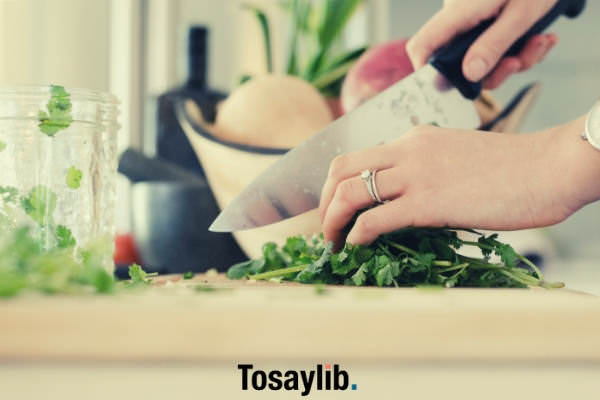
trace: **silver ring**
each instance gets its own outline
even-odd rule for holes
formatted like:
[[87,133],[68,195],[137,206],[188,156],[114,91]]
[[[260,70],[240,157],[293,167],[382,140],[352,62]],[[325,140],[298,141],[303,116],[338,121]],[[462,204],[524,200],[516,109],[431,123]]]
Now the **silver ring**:
[[371,184],[373,193],[377,203],[382,204],[383,202],[380,197],[376,186],[376,176],[377,170],[373,170],[372,174],[371,175]]
[[371,197],[375,203],[379,204],[383,203],[380,198],[375,184],[375,180],[376,170],[372,171],[368,169],[361,172],[360,177],[366,184],[367,190]]

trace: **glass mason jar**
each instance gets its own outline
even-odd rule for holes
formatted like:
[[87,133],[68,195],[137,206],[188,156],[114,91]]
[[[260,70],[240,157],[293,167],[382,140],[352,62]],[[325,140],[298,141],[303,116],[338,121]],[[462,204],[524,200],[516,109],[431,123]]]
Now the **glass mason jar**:
[[59,86],[37,87],[0,87],[0,234],[28,225],[31,233],[43,247],[48,249],[58,246],[72,246],[77,249],[92,247],[102,258],[102,263],[109,273],[115,268],[112,259],[114,244],[114,220],[117,156],[116,152],[118,124],[118,100],[113,95],[86,90],[65,89]]

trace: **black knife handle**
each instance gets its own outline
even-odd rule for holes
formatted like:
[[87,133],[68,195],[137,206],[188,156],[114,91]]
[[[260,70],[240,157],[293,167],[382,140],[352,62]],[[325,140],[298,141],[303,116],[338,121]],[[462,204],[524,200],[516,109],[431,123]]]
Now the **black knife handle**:
[[[462,69],[462,61],[467,51],[480,35],[494,22],[495,18],[491,18],[482,22],[477,26],[469,31],[458,36],[447,45],[435,52],[429,62],[439,71],[468,99],[474,99],[479,96],[482,87],[481,82],[471,82],[464,77]],[[514,55],[519,53],[531,37],[542,32],[560,16],[564,14],[570,18],[574,18],[580,14],[585,6],[586,0],[559,0],[552,9],[515,42],[503,56]]]

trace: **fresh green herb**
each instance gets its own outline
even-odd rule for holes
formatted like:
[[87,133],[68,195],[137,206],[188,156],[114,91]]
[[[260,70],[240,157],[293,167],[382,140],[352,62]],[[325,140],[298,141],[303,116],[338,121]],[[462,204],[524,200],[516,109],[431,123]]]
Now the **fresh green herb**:
[[268,19],[264,11],[252,5],[248,4],[243,4],[242,7],[254,13],[260,25],[262,31],[265,48],[266,59],[267,67],[267,72],[272,74],[273,70],[272,50],[270,28],[269,24]]
[[56,227],[57,247],[62,248],[67,248],[76,246],[76,241],[72,234],[70,229],[63,225],[59,225]]
[[0,152],[2,152],[7,146],[8,145],[4,142],[0,140]]
[[[278,278],[306,283],[355,285],[360,286],[370,285],[383,287],[416,286],[461,287],[523,287],[538,286],[547,288],[564,287],[562,283],[547,282],[537,267],[530,261],[518,253],[509,245],[499,241],[497,234],[486,236],[472,230],[462,230],[479,236],[477,241],[462,240],[458,234],[461,229],[439,228],[415,228],[409,227],[380,237],[369,246],[355,246],[348,244],[338,253],[331,253],[331,244],[325,244],[322,237],[316,237],[310,242],[301,237],[290,237],[280,251],[272,242],[263,246],[263,257],[234,265],[228,270],[227,275],[230,279],[246,278],[259,280]],[[482,254],[481,258],[467,257],[457,252],[464,246],[478,247]],[[498,256],[500,262],[491,261],[492,255]]]
[[97,262],[103,257],[84,257],[72,247],[44,249],[36,239],[31,235],[30,228],[24,227],[11,232],[2,232],[0,239],[0,297],[8,297],[16,295],[25,290],[36,291],[49,294],[62,293],[85,293],[90,291],[100,293],[107,293],[112,292],[115,286],[114,278],[106,272],[101,263]]
[[[317,3],[310,0],[284,0],[280,3],[289,14],[291,31],[289,37],[287,59],[285,69],[286,74],[301,77],[309,82],[325,95],[339,96],[341,89],[341,84],[347,72],[365,50],[366,46],[344,52],[339,50],[336,45],[349,20],[364,0],[325,0]],[[271,34],[268,19],[264,11],[254,6],[245,4],[244,7],[254,14],[263,32],[267,72],[273,73]],[[240,80],[240,84],[252,78],[245,74]]]
[[24,211],[28,215],[41,226],[46,226],[52,224],[54,210],[56,207],[57,195],[45,186],[39,185],[32,188],[28,195],[21,199],[21,204]]
[[72,122],[72,114],[71,116],[72,105],[70,99],[70,94],[61,86],[56,86],[52,85],[50,89],[51,97],[47,104],[47,110],[40,110],[38,116],[40,130],[51,138],[59,131],[68,128]]
[[322,284],[318,284],[314,286],[315,294],[320,296],[325,295],[327,294],[327,290],[325,286]]
[[65,181],[67,186],[72,189],[76,189],[80,187],[81,180],[83,175],[82,171],[78,169],[74,166],[72,166],[68,169]]
[[16,205],[16,204],[18,200],[18,195],[19,193],[17,188],[8,186],[0,186],[0,200],[2,200],[5,204],[9,204]]
[[149,273],[143,270],[143,268],[139,265],[134,263],[129,267],[128,272],[129,276],[131,280],[131,284],[136,285],[140,284],[145,285],[151,282],[151,278],[158,275],[158,273]]
[[183,274],[183,279],[188,280],[193,278],[195,274],[191,271],[188,271]]

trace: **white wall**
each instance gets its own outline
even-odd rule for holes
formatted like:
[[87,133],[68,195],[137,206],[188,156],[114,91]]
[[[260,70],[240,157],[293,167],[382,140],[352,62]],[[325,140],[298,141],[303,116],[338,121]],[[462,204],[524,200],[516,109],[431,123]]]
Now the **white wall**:
[[108,17],[109,13],[109,0],[0,0],[0,83],[5,84],[22,84],[33,85],[53,83],[74,87],[82,87],[106,91],[109,85],[108,67],[109,59],[108,37],[109,33]]

